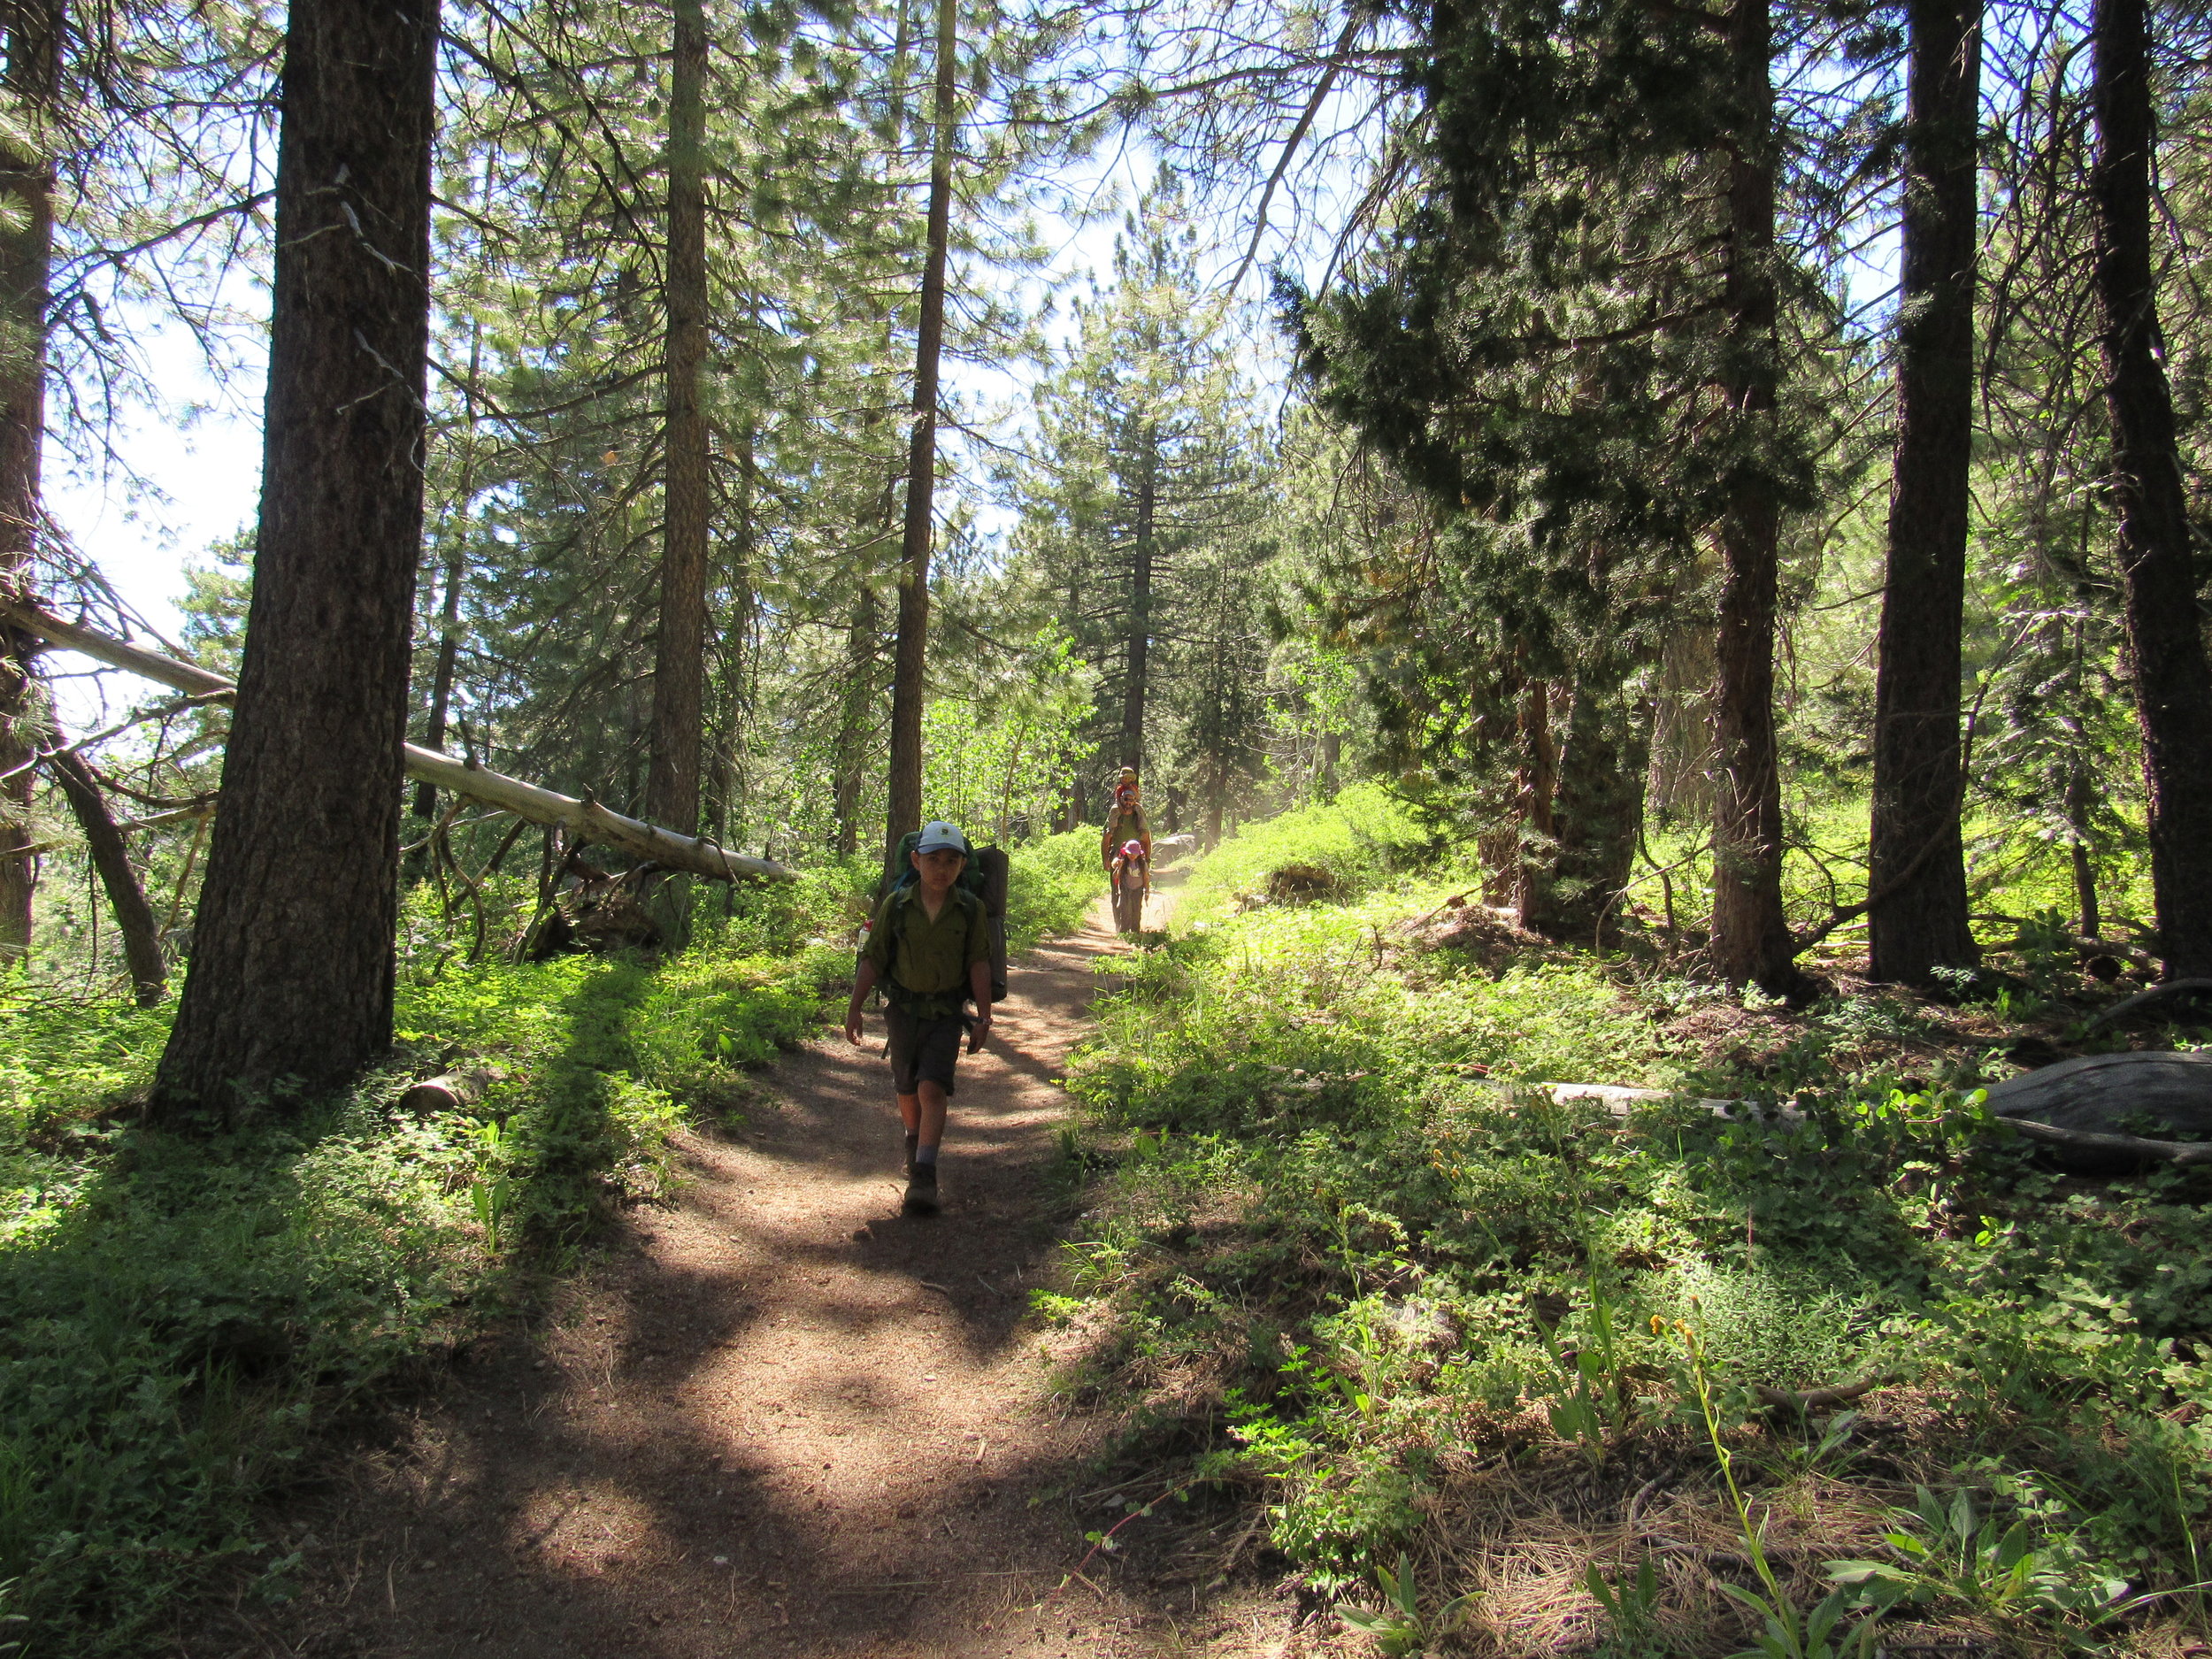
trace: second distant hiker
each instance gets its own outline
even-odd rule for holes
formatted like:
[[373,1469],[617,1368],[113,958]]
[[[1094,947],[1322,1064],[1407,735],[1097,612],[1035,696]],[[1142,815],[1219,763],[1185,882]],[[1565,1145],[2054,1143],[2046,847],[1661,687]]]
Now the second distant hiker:
[[[887,999],[886,1021],[895,1093],[905,1131],[908,1180],[902,1206],[909,1214],[935,1214],[938,1207],[938,1156],[963,1036],[972,1054],[987,1041],[992,1024],[992,947],[988,915],[983,902],[959,884],[970,854],[963,832],[949,823],[935,820],[923,827],[910,857],[917,879],[888,891],[875,911],[845,1021],[845,1035],[856,1045],[862,1041],[863,1007],[869,992],[880,985]],[[978,1012],[971,1018],[963,1006],[972,1000]]]

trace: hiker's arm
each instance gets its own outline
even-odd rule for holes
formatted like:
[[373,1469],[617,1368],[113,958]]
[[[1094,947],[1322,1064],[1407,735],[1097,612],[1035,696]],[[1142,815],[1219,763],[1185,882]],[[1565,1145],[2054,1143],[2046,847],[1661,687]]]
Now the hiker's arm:
[[858,965],[855,986],[846,1015],[844,1032],[849,1041],[857,1045],[862,1040],[863,1007],[865,998],[879,981],[875,962],[864,956]]
[[979,1051],[992,1027],[991,965],[987,959],[972,964],[969,970],[972,995],[978,1011],[971,1028],[969,1052],[972,1054]]

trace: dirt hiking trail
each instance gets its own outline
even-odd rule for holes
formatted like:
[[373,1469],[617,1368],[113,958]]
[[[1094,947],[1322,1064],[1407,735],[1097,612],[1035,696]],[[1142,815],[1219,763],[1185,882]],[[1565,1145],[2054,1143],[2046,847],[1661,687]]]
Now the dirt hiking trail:
[[1055,1080],[1088,1024],[1098,956],[1125,948],[1105,929],[1103,901],[1087,927],[1020,962],[987,1053],[964,1058],[944,1156],[944,1215],[901,1218],[900,1137],[874,1011],[860,1049],[826,1034],[771,1069],[742,1125],[682,1137],[683,1185],[665,1204],[631,1211],[608,1255],[536,1329],[485,1340],[389,1445],[351,1460],[331,1489],[296,1509],[307,1587],[284,1613],[255,1617],[196,1652],[373,1656],[830,1655],[1288,1655],[1308,1651],[1284,1600],[1220,1586],[1220,1568],[1251,1552],[1246,1515],[1168,1517],[1128,1528],[1129,1555],[1094,1555],[1082,1533],[1120,1517],[1068,1492],[1099,1432],[1052,1400],[1038,1340],[1021,1323],[1071,1206],[1048,1177],[1067,1104]]

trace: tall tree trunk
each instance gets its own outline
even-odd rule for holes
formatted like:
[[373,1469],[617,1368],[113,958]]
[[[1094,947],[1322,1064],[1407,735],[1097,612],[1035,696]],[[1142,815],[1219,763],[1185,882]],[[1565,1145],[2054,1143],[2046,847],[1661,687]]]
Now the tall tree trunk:
[[166,979],[157,924],[130,857],[125,838],[110,814],[91,769],[80,754],[59,747],[44,760],[85,835],[89,856],[115,915],[136,1001],[142,1007],[157,1004],[165,992]]
[[1778,589],[1779,503],[1775,481],[1760,455],[1777,418],[1776,189],[1770,0],[1735,0],[1728,25],[1736,80],[1737,140],[1727,160],[1728,241],[1725,302],[1731,320],[1726,389],[1751,458],[1739,460],[1719,530],[1723,565],[1717,617],[1715,732],[1717,767],[1714,828],[1715,864],[1710,954],[1715,971],[1732,986],[1753,981],[1771,993],[1790,989],[1799,981],[1780,893],[1784,844],[1773,702]]
[[1517,724],[1522,757],[1517,778],[1516,823],[1511,839],[1504,843],[1510,859],[1509,888],[1520,926],[1534,928],[1544,910],[1542,872],[1552,856],[1555,821],[1556,749],[1552,729],[1550,684],[1540,679],[1525,682],[1517,710]]
[[1144,758],[1143,732],[1148,687],[1148,656],[1152,621],[1155,569],[1157,464],[1157,429],[1148,420],[1139,434],[1139,473],[1133,540],[1131,603],[1125,652],[1125,680],[1121,735],[1121,764],[1142,769]]
[[706,811],[718,843],[729,838],[733,805],[739,838],[747,833],[743,807],[749,798],[747,745],[749,713],[756,706],[759,665],[752,643],[757,599],[752,580],[758,488],[757,427],[749,420],[740,434],[737,447],[738,482],[733,534],[726,544],[726,626],[720,630],[718,646],[721,718],[716,728]]
[[237,1121],[265,1104],[282,1111],[288,1082],[311,1089],[337,1083],[389,1048],[398,852],[413,593],[421,550],[430,207],[438,7],[368,0],[293,0],[287,29],[278,168],[273,311],[261,508],[248,633],[192,956],[176,1021],[157,1074],[154,1111],[167,1121]]
[[879,639],[879,602],[868,572],[863,570],[849,626],[846,679],[838,741],[833,803],[836,824],[835,850],[848,856],[858,850],[859,820]]
[[1341,746],[1341,734],[1333,731],[1323,733],[1320,741],[1322,800],[1333,802],[1340,792],[1340,773]]
[[2162,964],[2169,978],[2212,975],[2212,694],[2170,389],[2162,364],[2151,246],[2150,166],[2154,137],[2146,0],[2095,0],[2093,96],[2099,137],[2090,180],[2096,229],[2095,287],[2101,311],[2101,351],[2111,432],[2111,489],[2118,526],[2117,549],[2144,756],[2153,880]]
[[[461,595],[469,557],[468,527],[473,495],[476,434],[476,391],[481,366],[481,326],[472,325],[468,379],[464,391],[464,426],[457,489],[459,531],[449,535],[443,567],[439,640],[434,664],[430,702],[425,722],[424,747],[442,752],[445,745],[457,657]],[[435,814],[435,786],[425,781],[418,783],[413,809],[414,817],[430,822]]]
[[887,865],[903,836],[920,824],[923,778],[922,728],[933,513],[934,459],[939,378],[943,331],[945,273],[949,249],[952,157],[956,110],[956,0],[938,0],[933,157],[920,307],[895,657],[885,858]]
[[[44,401],[45,337],[52,235],[53,165],[40,153],[23,159],[0,152],[0,193],[22,221],[0,229],[0,323],[15,339],[0,373],[0,596],[26,595],[39,520]],[[40,712],[33,707],[29,637],[0,622],[0,971],[28,958],[35,876],[30,814]],[[17,107],[38,121],[58,100],[64,16],[58,0],[13,0],[0,14],[6,28],[5,88]],[[33,143],[42,147],[51,134],[35,126]]]
[[2101,918],[2089,834],[2092,782],[2088,765],[2078,757],[2070,772],[2066,790],[2065,807],[2070,833],[2070,857],[2078,909],[2078,932],[2085,938],[2100,938]]
[[1586,674],[1576,687],[1557,771],[1552,854],[1548,868],[1528,872],[1540,908],[1522,918],[1522,926],[1560,940],[1588,945],[1616,938],[1621,913],[1617,900],[1627,883],[1641,827],[1650,739],[1640,701],[1625,697],[1616,673]]
[[1927,985],[1939,967],[1967,967],[1979,960],[1969,923],[1962,833],[1961,677],[1972,434],[1974,314],[1978,228],[1977,145],[1981,38],[1980,0],[1911,0],[1909,105],[1905,137],[1897,429],[1877,672],[1870,868],[1870,978]]
[[709,438],[699,383],[708,343],[708,294],[704,239],[703,104],[708,51],[703,0],[674,0],[673,56],[669,112],[666,304],[664,528],[644,816],[686,834],[698,832],[703,700],[709,515]]

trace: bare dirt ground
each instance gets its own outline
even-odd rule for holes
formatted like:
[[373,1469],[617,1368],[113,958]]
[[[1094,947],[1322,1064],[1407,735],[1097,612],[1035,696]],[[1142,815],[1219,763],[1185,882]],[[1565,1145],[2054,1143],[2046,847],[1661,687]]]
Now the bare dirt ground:
[[[1244,1516],[1216,1517],[1229,1558],[1198,1523],[1141,1523],[1129,1555],[1098,1555],[1083,1532],[1112,1525],[1077,1488],[1097,1430],[1055,1402],[1037,1337],[1024,1325],[1027,1292],[1047,1271],[1072,1195],[1048,1179],[1065,1103],[1056,1079],[1087,1025],[1097,956],[1123,947],[1097,921],[1020,964],[989,1051],[964,1060],[944,1164],[945,1214],[933,1221],[899,1217],[900,1144],[876,1016],[862,1049],[828,1036],[776,1066],[743,1125],[684,1138],[685,1183],[668,1203],[634,1213],[607,1258],[535,1329],[486,1340],[445,1387],[299,1514],[307,1588],[288,1611],[194,1651],[427,1659],[439,1655],[1292,1655],[1308,1650],[1287,1601],[1218,1577],[1254,1534]],[[1145,1550],[1139,1533],[1180,1525],[1175,1548]]]

